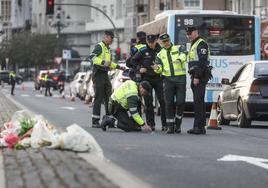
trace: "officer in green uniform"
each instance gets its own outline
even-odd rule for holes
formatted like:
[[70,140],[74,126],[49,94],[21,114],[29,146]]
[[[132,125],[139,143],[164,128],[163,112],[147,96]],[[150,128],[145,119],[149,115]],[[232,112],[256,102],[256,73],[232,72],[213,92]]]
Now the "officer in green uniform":
[[159,36],[162,44],[162,49],[157,55],[156,60],[156,64],[152,66],[156,73],[162,74],[163,78],[164,88],[164,93],[166,116],[166,123],[168,127],[167,134],[171,134],[175,132],[180,134],[181,130],[181,124],[183,115],[184,107],[186,92],[186,70],[185,68],[186,56],[184,52],[184,48],[181,46],[173,45],[170,40],[169,34],[163,34]]
[[188,55],[188,67],[189,71],[188,71],[191,76],[191,88],[193,93],[194,113],[194,123],[193,128],[187,131],[187,133],[192,134],[206,134],[206,128],[205,130],[206,120],[206,106],[204,101],[206,85],[211,76],[211,68],[209,65],[209,60],[210,52],[209,47],[206,41],[199,36],[198,31],[196,27],[186,27],[187,38],[191,41],[191,46]]
[[[148,81],[144,81],[137,83],[131,80],[128,80],[122,84],[119,88],[117,88],[111,96],[109,103],[109,112],[114,118],[108,116],[104,116],[101,125],[105,132],[107,126],[111,128],[116,127],[121,129],[127,132],[136,131],[141,131],[143,127],[144,131],[151,131],[151,127],[144,122],[138,111],[138,105],[141,97],[150,94],[152,88]],[[115,117],[117,120],[117,125],[115,125]]]
[[16,75],[14,71],[11,71],[9,74],[9,78],[11,86],[11,95],[14,95],[14,92],[16,80]]
[[49,96],[47,95],[52,96],[50,85],[52,84],[50,84],[51,80],[51,76],[49,72],[49,70],[45,76],[44,75],[45,88],[46,86],[45,92],[45,96]]
[[94,84],[95,94],[95,101],[93,106],[92,123],[92,127],[95,128],[101,128],[100,124],[99,124],[101,108],[101,104],[104,100],[106,115],[108,112],[108,103],[110,95],[111,95],[112,89],[111,83],[108,76],[108,71],[112,69],[120,69],[124,70],[124,67],[120,67],[120,66],[112,62],[110,50],[109,46],[113,43],[114,33],[111,31],[105,31],[105,34],[102,42],[98,43],[95,47],[93,51],[90,55],[89,58],[93,63],[92,80]]

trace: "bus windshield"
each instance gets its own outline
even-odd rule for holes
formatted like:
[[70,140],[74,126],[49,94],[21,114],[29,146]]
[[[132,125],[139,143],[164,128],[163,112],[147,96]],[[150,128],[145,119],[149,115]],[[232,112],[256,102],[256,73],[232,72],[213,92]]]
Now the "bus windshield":
[[250,55],[254,54],[255,49],[254,30],[254,17],[247,17],[239,16],[241,17],[221,16],[204,15],[194,16],[186,16],[176,15],[176,19],[175,38],[175,44],[180,44],[185,45],[189,42],[186,36],[185,27],[192,25],[197,26],[199,31],[199,35],[205,39],[208,43],[210,47],[211,55],[215,55],[219,56],[223,55]]

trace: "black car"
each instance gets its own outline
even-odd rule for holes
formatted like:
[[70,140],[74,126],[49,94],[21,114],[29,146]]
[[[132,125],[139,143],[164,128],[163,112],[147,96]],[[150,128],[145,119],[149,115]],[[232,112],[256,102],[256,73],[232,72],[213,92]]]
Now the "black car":
[[[0,83],[6,83],[10,84],[9,73],[11,72],[7,70],[3,70],[1,71],[0,72]],[[23,77],[21,75],[17,74],[16,75],[16,82],[17,84],[21,84],[23,81]]]
[[222,125],[229,124],[231,120],[238,120],[238,127],[251,127],[251,120],[264,121],[268,121],[268,61],[253,61],[246,64],[239,69],[230,83],[228,79],[222,79],[222,84],[226,85],[226,88],[220,94],[218,100],[218,123]]

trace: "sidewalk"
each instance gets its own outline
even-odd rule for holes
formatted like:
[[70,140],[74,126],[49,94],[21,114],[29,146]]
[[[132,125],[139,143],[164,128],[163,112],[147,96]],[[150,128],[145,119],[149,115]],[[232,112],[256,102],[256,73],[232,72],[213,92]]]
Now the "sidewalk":
[[[47,149],[35,149],[29,148],[25,150],[12,150],[4,148],[6,149],[0,149],[0,187],[13,188],[59,188],[63,187],[78,188],[86,187],[97,188],[111,188],[118,187],[103,174],[92,165],[82,158],[75,152],[57,150]],[[4,95],[0,90],[0,123],[1,125],[11,117],[15,111],[20,110],[17,106],[4,96]],[[3,165],[1,160],[3,157]]]

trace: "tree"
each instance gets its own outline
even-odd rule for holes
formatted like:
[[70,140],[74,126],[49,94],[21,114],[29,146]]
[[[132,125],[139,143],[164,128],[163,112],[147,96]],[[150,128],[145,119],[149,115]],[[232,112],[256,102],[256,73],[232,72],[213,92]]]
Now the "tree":
[[63,38],[59,39],[60,40],[56,39],[55,35],[49,34],[33,34],[26,32],[22,32],[13,35],[11,40],[6,43],[0,50],[0,58],[3,63],[6,57],[10,58],[9,59],[9,66],[13,66],[13,68],[18,67],[23,67],[25,68],[34,67],[38,69],[41,67],[45,67],[47,68],[51,66],[54,62],[54,57],[58,55],[59,56],[63,48],[67,46],[66,42]]

